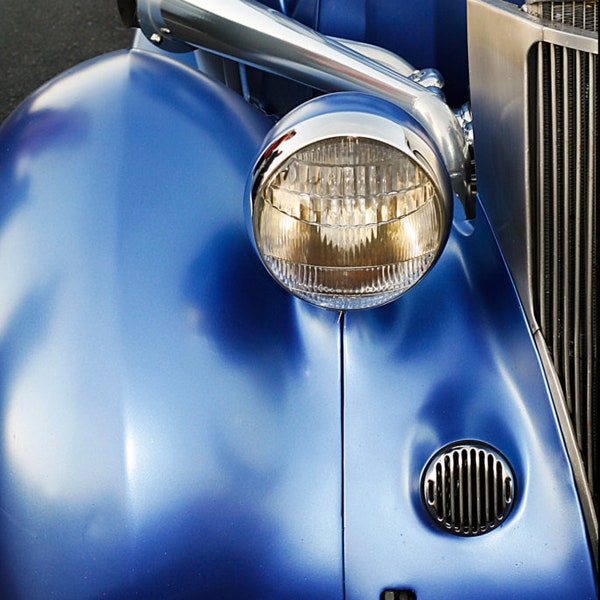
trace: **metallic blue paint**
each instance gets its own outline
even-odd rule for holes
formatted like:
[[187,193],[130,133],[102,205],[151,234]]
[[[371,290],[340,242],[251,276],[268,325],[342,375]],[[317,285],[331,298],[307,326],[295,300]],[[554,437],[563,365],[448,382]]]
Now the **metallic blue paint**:
[[[419,600],[447,598],[596,598],[592,566],[572,476],[527,325],[482,209],[473,225],[458,214],[445,252],[431,273],[403,298],[384,308],[339,317],[291,298],[261,269],[244,229],[243,195],[246,176],[270,122],[231,92],[181,64],[157,54],[135,50],[97,59],[55,80],[23,104],[0,131],[0,573],[2,598],[131,598],[377,599],[384,588],[416,589]],[[496,446],[516,468],[517,506],[504,526],[479,538],[463,539],[442,532],[429,523],[420,505],[418,478],[429,457],[443,444],[462,439],[478,439]]]
[[340,598],[342,594],[340,381],[338,317],[290,299],[266,274],[251,249],[244,229],[242,201],[246,174],[268,122],[233,93],[169,59],[135,50],[98,59],[54,81],[25,103],[0,131],[0,417],[2,441],[0,488],[1,598],[264,598]]
[[[456,215],[453,230],[442,258],[422,282],[393,304],[374,311],[347,313],[344,340],[344,521],[347,600],[377,598],[383,588],[413,588],[419,599],[596,598],[594,571],[574,482],[551,401],[524,315],[481,206],[473,226]],[[492,445],[508,458],[517,476],[516,504],[507,521],[497,529],[475,538],[463,538],[440,531],[428,518],[420,502],[420,476],[430,457],[444,445],[461,440],[479,440]]]
[[421,0],[417,3],[402,1],[391,2],[387,0],[319,0],[318,27],[325,34],[354,39],[383,47],[401,56],[417,69],[434,68],[440,70],[446,80],[445,91],[452,106],[459,106],[468,99],[467,45],[466,28],[466,3],[462,0]]
[[[462,0],[420,0],[417,4],[403,0],[392,2],[388,0],[262,0],[263,4],[278,9],[297,20],[326,34],[377,45],[396,53],[418,69],[433,68],[440,70],[446,80],[445,91],[452,106],[459,106],[468,99],[467,47],[466,24],[466,2]],[[277,92],[274,87],[270,93]]]

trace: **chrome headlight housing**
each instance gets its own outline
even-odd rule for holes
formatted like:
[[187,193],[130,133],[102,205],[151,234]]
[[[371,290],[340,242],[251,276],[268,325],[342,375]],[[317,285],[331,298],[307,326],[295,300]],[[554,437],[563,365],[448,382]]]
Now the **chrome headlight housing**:
[[296,296],[324,308],[339,310],[363,309],[382,305],[397,298],[419,281],[435,263],[445,244],[450,228],[453,196],[449,177],[436,149],[420,125],[402,109],[384,100],[357,93],[338,93],[312,100],[284,117],[268,135],[248,185],[249,224],[257,251],[267,269],[277,281]]

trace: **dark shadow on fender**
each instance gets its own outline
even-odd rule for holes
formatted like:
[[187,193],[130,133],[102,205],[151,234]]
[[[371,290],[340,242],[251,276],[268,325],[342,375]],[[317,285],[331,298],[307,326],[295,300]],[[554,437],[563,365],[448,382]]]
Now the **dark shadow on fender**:
[[268,274],[253,251],[244,231],[235,226],[217,232],[199,252],[188,271],[184,286],[185,302],[191,309],[194,326],[198,334],[207,336],[227,359],[252,366],[267,361],[274,365],[291,366],[298,358],[298,340],[294,321],[292,297],[277,285]]

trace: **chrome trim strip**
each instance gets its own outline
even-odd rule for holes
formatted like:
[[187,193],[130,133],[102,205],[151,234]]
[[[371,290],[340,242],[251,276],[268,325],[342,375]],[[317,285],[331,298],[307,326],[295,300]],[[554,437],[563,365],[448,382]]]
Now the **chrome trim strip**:
[[541,41],[543,41],[565,47],[578,50],[589,53],[597,54],[598,50],[598,34],[593,32],[584,31],[570,26],[553,23],[551,28],[542,24],[542,36]]
[[578,448],[576,437],[570,417],[566,408],[566,404],[561,385],[555,370],[545,341],[540,331],[534,333],[534,339],[545,371],[548,376],[548,382],[565,444],[571,461],[575,483],[580,500],[585,521],[588,527],[591,548],[597,571],[598,569],[598,549],[599,533],[597,516],[593,507],[593,501],[587,481],[585,469]]
[[300,82],[323,91],[357,91],[370,93],[397,104],[414,117],[426,130],[438,146],[450,175],[455,193],[466,204],[469,197],[470,162],[469,145],[454,113],[438,94],[335,40],[322,35],[277,12],[250,0],[138,0],[138,13],[142,29],[150,40],[170,50],[184,50],[181,40],[187,43]]

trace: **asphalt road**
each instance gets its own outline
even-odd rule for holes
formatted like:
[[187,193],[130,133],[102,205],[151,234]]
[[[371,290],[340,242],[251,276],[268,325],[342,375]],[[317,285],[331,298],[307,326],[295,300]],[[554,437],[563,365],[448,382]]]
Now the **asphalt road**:
[[0,38],[0,123],[33,91],[54,76],[83,61],[103,53],[128,46],[132,35],[121,22],[116,0],[0,0],[0,24],[2,31]]

